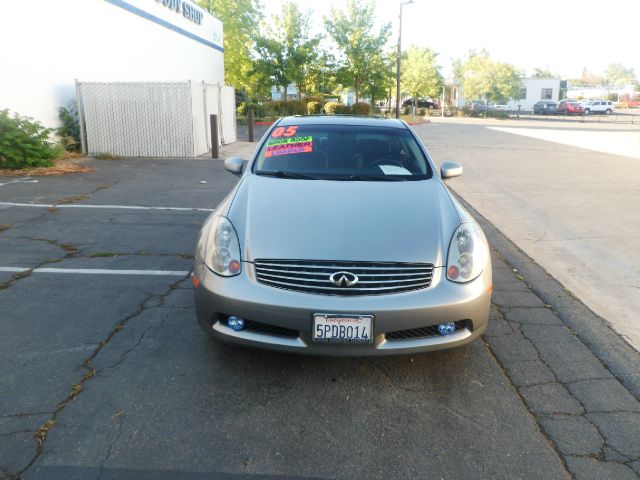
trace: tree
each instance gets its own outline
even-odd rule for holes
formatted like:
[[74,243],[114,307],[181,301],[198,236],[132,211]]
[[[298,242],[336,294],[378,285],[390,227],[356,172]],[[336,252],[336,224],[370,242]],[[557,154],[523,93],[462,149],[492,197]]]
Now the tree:
[[260,77],[267,77],[276,85],[283,88],[286,103],[288,86],[292,83],[296,84],[299,91],[305,86],[319,55],[318,48],[322,36],[309,36],[309,22],[310,12],[301,12],[294,2],[285,2],[282,9],[283,13],[272,18],[272,25],[263,26],[263,33],[256,38],[256,50],[258,57],[254,66],[254,71]]
[[382,56],[382,50],[389,37],[391,24],[386,22],[377,33],[373,31],[374,27],[374,3],[357,0],[348,0],[346,12],[332,8],[331,13],[331,18],[324,18],[325,26],[341,54],[341,64],[338,70],[338,76],[340,83],[347,87],[353,87],[355,91],[356,102],[358,102],[361,90],[367,86],[367,81],[380,70],[383,63]]
[[637,79],[633,68],[625,68],[622,64],[616,63],[614,64],[609,64],[606,69],[604,76],[606,83],[617,86],[636,85]]
[[489,101],[502,103],[510,99],[519,98],[522,74],[510,64],[498,62],[490,58],[487,51],[483,50],[479,53],[471,50],[466,61],[458,61],[457,68],[462,77],[463,92],[467,99],[480,98],[485,98]]
[[548,68],[534,68],[533,78],[557,78],[558,76],[550,70]]
[[424,48],[412,46],[403,54],[402,67],[401,87],[414,99],[426,96],[437,98],[440,94],[442,88],[443,78],[439,71],[436,61],[437,54],[429,48]]
[[362,89],[362,93],[370,97],[372,106],[375,106],[376,99],[381,99],[386,97],[389,89],[395,86],[396,70],[395,71],[396,59],[396,52],[394,50],[380,55],[375,58],[371,66],[371,72],[364,84]]
[[303,85],[303,91],[309,93],[330,93],[337,87],[335,58],[332,53],[321,49],[315,59],[309,62],[306,67],[306,78]]
[[262,15],[260,5],[257,0],[198,0],[199,5],[222,21],[224,32],[224,40],[225,80],[227,84],[232,85],[238,90],[246,90],[249,94],[254,95],[261,89],[261,85],[251,74],[253,67],[252,51],[255,43],[255,34],[258,30],[258,20]]
[[586,85],[602,85],[604,82],[604,77],[598,75],[591,72],[584,66],[581,78],[575,83]]

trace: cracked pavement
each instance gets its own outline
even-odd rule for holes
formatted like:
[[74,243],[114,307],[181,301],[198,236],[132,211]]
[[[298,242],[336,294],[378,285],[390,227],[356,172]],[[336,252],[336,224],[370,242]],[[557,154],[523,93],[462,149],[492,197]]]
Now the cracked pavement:
[[[640,477],[640,379],[638,355],[603,322],[491,225],[480,219],[493,248],[495,288],[490,325],[482,340],[458,350],[395,358],[357,359],[304,357],[231,347],[211,342],[196,324],[190,277],[49,274],[36,272],[15,278],[13,272],[0,272],[0,415],[0,478],[48,479],[361,478],[530,478],[623,479]],[[0,232],[0,266],[34,268],[55,260],[55,267],[189,271],[197,232],[207,212],[129,211],[76,209],[54,210],[0,206],[0,223],[12,226]],[[0,201],[45,203],[87,194],[79,203],[213,208],[225,195],[237,178],[223,172],[221,162],[202,160],[90,161],[95,173],[41,179],[38,184],[13,183],[0,187]]]

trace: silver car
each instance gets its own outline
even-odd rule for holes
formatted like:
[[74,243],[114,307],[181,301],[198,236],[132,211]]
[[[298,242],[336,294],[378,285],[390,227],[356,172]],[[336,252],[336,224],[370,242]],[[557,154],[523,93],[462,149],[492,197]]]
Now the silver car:
[[439,172],[419,139],[403,121],[368,117],[298,116],[280,119],[267,132],[247,165],[238,157],[226,159],[224,168],[240,177],[240,181],[202,226],[196,252],[194,279],[197,316],[201,327],[213,336],[231,343],[309,354],[362,356],[412,353],[454,347],[469,343],[481,335],[487,325],[492,289],[492,273],[488,244],[480,227],[448,191],[442,179],[462,174],[462,166],[445,162]]

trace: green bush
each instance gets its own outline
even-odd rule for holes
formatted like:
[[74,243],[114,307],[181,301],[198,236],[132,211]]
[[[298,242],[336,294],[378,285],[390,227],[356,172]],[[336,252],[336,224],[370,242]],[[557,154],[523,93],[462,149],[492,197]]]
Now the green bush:
[[307,114],[307,105],[305,101],[299,100],[289,100],[285,103],[283,100],[273,101],[267,102],[254,106],[254,117],[278,117],[290,115],[303,115]]
[[65,150],[71,152],[77,152],[81,150],[81,144],[79,120],[75,106],[72,103],[69,108],[60,107],[58,117],[62,124],[62,126],[56,129],[56,133],[60,138],[61,143]]
[[351,108],[353,113],[357,115],[369,115],[371,110],[371,108],[369,104],[364,102],[356,102]]
[[337,104],[335,111],[336,114],[344,114],[344,115],[352,113],[352,109],[350,106],[342,104]]
[[248,107],[248,103],[246,102],[242,102],[237,108],[237,116],[242,117],[246,117],[247,115]]
[[54,130],[43,127],[38,121],[16,114],[9,116],[9,109],[0,111],[0,168],[17,169],[30,167],[51,166],[54,160],[61,157],[63,151],[62,147],[57,146],[50,142],[50,137]]
[[309,95],[304,97],[304,100],[307,104],[311,102],[318,102],[322,104],[326,103],[324,96],[320,95]]
[[307,113],[311,115],[318,114],[322,113],[323,104],[320,102],[316,101],[312,101],[307,103]]
[[288,100],[286,104],[286,108],[285,109],[286,115],[307,115],[307,105],[305,101],[301,100]]
[[324,105],[324,112],[327,114],[335,114],[337,108],[339,104],[336,102],[329,102]]

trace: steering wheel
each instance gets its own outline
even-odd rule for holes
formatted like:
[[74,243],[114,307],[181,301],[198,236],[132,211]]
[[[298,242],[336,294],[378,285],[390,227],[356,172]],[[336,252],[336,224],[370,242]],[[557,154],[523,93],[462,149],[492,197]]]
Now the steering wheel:
[[372,170],[372,169],[381,165],[392,165],[404,168],[404,166],[402,162],[397,160],[387,159],[380,159],[374,161],[367,166],[365,170]]

